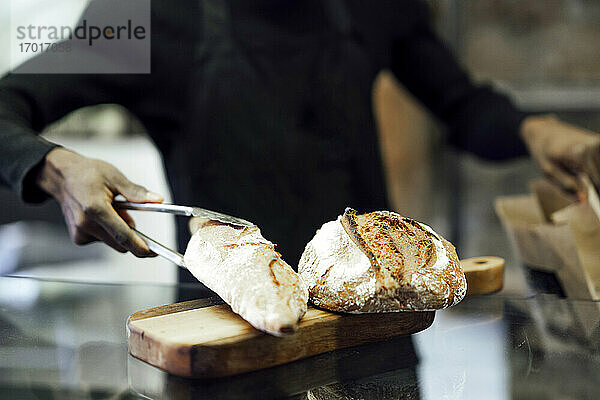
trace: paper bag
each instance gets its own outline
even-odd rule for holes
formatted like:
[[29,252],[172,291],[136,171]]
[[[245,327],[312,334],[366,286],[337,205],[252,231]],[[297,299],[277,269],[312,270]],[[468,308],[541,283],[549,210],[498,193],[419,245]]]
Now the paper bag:
[[[496,199],[495,208],[517,254],[522,262],[533,268],[555,273],[567,297],[573,300],[600,300],[600,218],[588,202],[578,202],[575,197],[565,194],[551,183],[544,180],[537,180],[530,183],[532,194],[526,195],[502,197]],[[589,337],[596,331],[600,330],[600,301],[593,308],[587,303],[579,308],[577,301],[573,301],[572,306],[585,333]]]

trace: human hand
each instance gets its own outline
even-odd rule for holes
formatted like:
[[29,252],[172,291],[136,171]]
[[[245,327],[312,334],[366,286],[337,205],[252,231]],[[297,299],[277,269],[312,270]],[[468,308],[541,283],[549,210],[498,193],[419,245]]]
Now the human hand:
[[576,177],[577,173],[586,173],[592,180],[596,186],[600,188],[600,135],[558,120],[555,116],[529,116],[521,123],[521,135],[527,146],[531,155],[543,171],[550,177],[567,189],[573,191],[579,190],[579,185]]
[[124,210],[115,210],[112,205],[115,196],[120,195],[133,202],[159,202],[163,200],[161,196],[131,182],[114,166],[103,161],[87,158],[76,153],[62,148],[57,148],[48,153],[36,177],[36,184],[60,203],[71,238],[77,244],[85,244],[99,240],[104,242],[116,250],[123,253],[129,251],[138,257],[155,256],[144,241],[129,227],[134,225],[133,218]]

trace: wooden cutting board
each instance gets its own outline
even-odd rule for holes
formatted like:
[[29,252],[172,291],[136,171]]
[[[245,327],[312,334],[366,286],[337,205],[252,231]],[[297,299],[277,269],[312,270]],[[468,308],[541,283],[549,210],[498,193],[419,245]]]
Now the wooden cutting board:
[[[275,366],[330,351],[415,333],[427,328],[433,323],[435,311],[371,314],[340,314],[310,307],[301,321],[297,333],[283,337],[274,337],[257,330],[230,309],[227,304],[213,305],[209,299],[200,299],[143,310],[132,314],[127,321],[129,352],[135,357],[175,375],[190,377],[210,378],[228,376]],[[461,261],[467,279],[469,295],[489,293],[501,289],[504,260],[497,257],[478,257]]]
[[127,321],[129,351],[133,356],[175,375],[190,377],[210,378],[228,376],[275,366],[326,352],[422,331],[433,323],[435,311],[376,314],[339,314],[309,307],[296,333],[283,337],[275,337],[256,330],[224,304],[207,307],[207,300],[201,299],[153,308],[132,314]]

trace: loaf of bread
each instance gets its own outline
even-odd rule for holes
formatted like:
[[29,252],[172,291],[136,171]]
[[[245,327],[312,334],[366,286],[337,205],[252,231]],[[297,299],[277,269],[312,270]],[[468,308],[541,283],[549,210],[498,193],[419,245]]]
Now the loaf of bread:
[[195,231],[189,243],[184,256],[185,265],[194,276],[221,297],[238,314],[256,328],[274,335],[282,335],[294,332],[299,321],[307,311],[308,294],[307,289],[300,280],[298,274],[287,264],[275,250],[275,245],[263,237],[258,227],[239,227],[213,222],[201,224],[197,218],[191,225]]
[[299,264],[299,275],[308,288],[310,299],[316,306],[334,311],[353,313],[386,312],[409,310],[434,310],[456,305],[466,294],[466,281],[454,247],[428,226],[390,211],[377,211],[360,215],[355,210],[348,208],[337,220],[325,223],[306,247]]

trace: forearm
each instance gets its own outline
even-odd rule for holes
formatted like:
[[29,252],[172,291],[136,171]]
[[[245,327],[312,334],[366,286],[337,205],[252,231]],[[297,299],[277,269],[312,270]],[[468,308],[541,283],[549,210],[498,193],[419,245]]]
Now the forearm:
[[7,91],[2,91],[0,99],[0,185],[9,188],[22,197],[27,202],[38,202],[43,200],[47,197],[31,183],[31,175],[49,152],[58,146],[38,136],[36,131],[32,127],[31,112],[25,107],[25,102]]
[[489,160],[504,160],[526,155],[527,151],[520,135],[522,123],[529,115],[518,110],[507,97],[486,88],[479,88],[462,101],[457,103],[453,110],[452,115],[445,120],[450,131],[450,142],[463,149]]
[[118,102],[118,96],[110,97],[107,91],[102,89],[102,83],[97,82],[97,77],[78,75],[10,74],[0,79],[0,185],[10,188],[28,202],[38,202],[45,199],[45,195],[32,184],[30,178],[33,170],[38,166],[46,154],[57,146],[37,136],[46,126],[74,110],[88,105],[111,102]]
[[415,29],[413,35],[395,43],[392,70],[399,80],[437,116],[448,128],[449,140],[453,145],[487,159],[500,160],[526,154],[525,147],[519,137],[519,129],[521,122],[526,115],[518,110],[508,97],[497,92],[490,87],[475,85],[467,73],[459,64],[451,52],[434,33],[427,21],[423,21],[420,29]]

